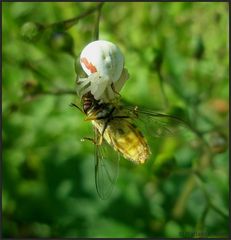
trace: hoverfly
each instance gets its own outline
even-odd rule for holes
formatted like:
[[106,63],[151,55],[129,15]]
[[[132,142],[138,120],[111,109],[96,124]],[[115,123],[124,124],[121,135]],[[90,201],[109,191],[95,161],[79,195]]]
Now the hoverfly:
[[[143,164],[150,157],[151,153],[148,143],[141,130],[137,127],[137,123],[143,123],[144,128],[147,130],[149,135],[153,134],[158,135],[158,131],[153,131],[152,124],[156,124],[156,118],[161,117],[172,119],[181,122],[181,120],[174,116],[146,110],[141,110],[137,107],[129,106],[124,106],[119,103],[102,103],[98,100],[95,100],[93,95],[89,92],[82,96],[82,108],[72,103],[72,107],[73,105],[83,112],[87,116],[85,120],[91,121],[94,129],[94,138],[84,138],[84,140],[89,140],[93,142],[95,147],[95,182],[98,195],[103,199],[108,198],[111,193],[118,174],[118,166],[121,155],[125,158],[137,164]],[[110,173],[108,163],[113,160],[117,166],[115,171]],[[170,132],[169,127],[161,126],[160,130]],[[152,127],[151,131],[147,128]]]

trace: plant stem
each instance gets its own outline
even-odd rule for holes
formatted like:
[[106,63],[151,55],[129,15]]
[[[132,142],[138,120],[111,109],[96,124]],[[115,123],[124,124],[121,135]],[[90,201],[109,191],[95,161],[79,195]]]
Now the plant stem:
[[172,212],[174,217],[177,218],[181,218],[181,217],[184,213],[185,207],[188,199],[195,186],[195,179],[193,175],[191,175],[186,182],[183,188],[184,189],[181,193],[176,203],[174,209],[173,207],[173,212]]
[[160,68],[157,72],[158,77],[161,91],[163,96],[164,104],[166,108],[169,106],[168,99],[165,92],[164,85],[164,79],[161,72],[161,70]]
[[100,22],[101,10],[103,6],[103,4],[101,4],[97,10],[97,13],[95,25],[93,37],[93,40],[98,40],[99,38],[99,26]]
[[76,91],[67,89],[57,89],[53,90],[45,90],[37,94],[42,95],[76,95]]
[[67,20],[53,23],[46,26],[44,27],[46,28],[55,27],[59,27],[64,29],[65,30],[69,29],[70,28],[76,24],[79,20],[93,13],[97,10],[101,9],[101,8],[104,3],[105,2],[102,2],[98,4],[97,5],[90,8],[89,9],[78,16]]
[[197,174],[196,174],[199,185],[207,201],[208,207],[210,207],[219,214],[225,218],[228,218],[229,217],[228,214],[224,213],[220,208],[213,203],[211,199],[212,199],[209,193],[204,184],[204,181],[202,177],[198,172]]

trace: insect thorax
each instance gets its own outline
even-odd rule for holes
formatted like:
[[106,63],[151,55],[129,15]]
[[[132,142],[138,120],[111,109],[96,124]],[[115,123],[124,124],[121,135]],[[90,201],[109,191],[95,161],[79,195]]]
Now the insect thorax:
[[110,112],[111,114],[113,107],[114,109],[114,106],[109,104],[93,104],[89,109],[86,114],[89,116],[87,117],[93,117],[96,119],[94,120],[101,119],[106,119],[110,117]]

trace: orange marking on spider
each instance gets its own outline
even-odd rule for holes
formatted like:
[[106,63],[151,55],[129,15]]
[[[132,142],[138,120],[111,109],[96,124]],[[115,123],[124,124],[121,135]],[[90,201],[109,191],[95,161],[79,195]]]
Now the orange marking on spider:
[[97,70],[95,66],[90,62],[90,64],[87,59],[88,58],[81,58],[81,61],[86,67],[88,69],[92,72],[90,73],[94,73],[98,71]]

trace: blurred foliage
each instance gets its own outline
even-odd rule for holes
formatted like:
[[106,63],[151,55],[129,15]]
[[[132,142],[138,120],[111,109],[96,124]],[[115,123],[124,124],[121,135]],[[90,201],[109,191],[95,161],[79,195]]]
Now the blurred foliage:
[[92,144],[79,142],[82,137],[91,135],[92,125],[84,121],[84,116],[75,109],[68,107],[70,103],[79,100],[76,95],[74,59],[85,45],[92,40],[92,35],[95,31],[96,16],[95,11],[78,20],[74,26],[55,24],[80,15],[97,4],[95,3],[3,3],[2,53],[3,57],[2,81],[3,141],[3,188],[2,195],[3,237],[169,237],[228,236],[228,208],[229,204],[228,169],[228,84],[228,4],[223,2],[200,3],[196,2],[168,3],[104,3],[100,20],[99,37],[113,42],[119,45],[125,55],[126,65],[131,77],[121,93],[126,100],[152,109],[171,113],[189,120],[197,134],[192,137],[187,129],[181,134],[170,137],[156,138],[151,144],[153,155],[146,165],[136,166],[122,158],[120,165],[120,174],[113,193],[108,200],[100,200],[96,192],[94,182],[94,160]]

